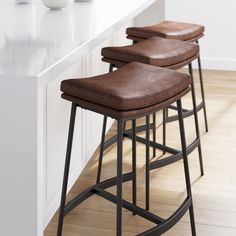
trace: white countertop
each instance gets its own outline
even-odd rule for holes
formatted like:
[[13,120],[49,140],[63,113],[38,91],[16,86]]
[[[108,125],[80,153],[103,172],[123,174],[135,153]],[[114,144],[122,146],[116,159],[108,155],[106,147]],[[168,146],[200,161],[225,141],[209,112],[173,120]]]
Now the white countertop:
[[90,2],[84,2],[76,3],[72,6],[60,11],[51,11],[42,4],[40,0],[30,4],[15,4],[14,0],[0,0],[0,77],[12,75],[17,76],[29,76],[38,77],[64,65],[64,66],[93,49],[97,45],[106,39],[111,32],[116,30],[126,22],[131,19],[145,8],[155,2],[155,0],[94,0]]

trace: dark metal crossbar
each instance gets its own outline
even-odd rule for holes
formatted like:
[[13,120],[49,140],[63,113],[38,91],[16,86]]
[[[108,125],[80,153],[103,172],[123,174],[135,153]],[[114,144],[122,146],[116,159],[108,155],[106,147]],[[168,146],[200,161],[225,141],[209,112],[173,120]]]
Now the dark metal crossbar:
[[[109,179],[94,185],[89,188],[81,193],[64,206],[64,217],[70,212],[77,206],[86,199],[91,196],[95,194],[97,194],[96,193],[95,189],[97,188],[104,189],[109,188],[116,185],[117,181],[117,177],[114,177]],[[126,182],[127,182],[133,179],[133,173],[131,172],[123,175],[123,183]]]
[[[154,236],[159,235],[165,232],[176,224],[183,216],[188,210],[192,203],[192,197],[187,197],[181,205],[169,218],[165,219],[142,208],[127,201],[122,198],[122,207],[156,224],[156,226],[138,235],[141,236]],[[85,200],[95,194],[96,194],[113,203],[117,205],[117,196],[105,190],[106,189],[116,185],[117,177],[114,177],[94,185],[81,193],[65,205],[64,212],[64,217],[77,206]],[[123,183],[129,181],[133,179],[133,172],[123,174],[122,181]]]
[[157,236],[162,234],[174,226],[184,215],[189,209],[192,204],[192,197],[187,197],[185,200],[177,210],[167,219],[157,226],[154,227],[148,230],[137,235],[138,236]]
[[[159,224],[165,221],[164,219],[150,212],[145,210],[145,209],[139,207],[123,199],[122,202],[122,207],[152,222],[156,224]],[[114,195],[102,189],[96,188],[94,189],[98,192],[95,193],[102,197],[116,204],[117,200],[117,196]]]
[[[156,169],[171,164],[180,160],[183,158],[183,154],[181,150],[180,152],[177,153],[168,157],[158,160],[154,161],[153,160],[150,164],[150,170]],[[199,139],[195,139],[186,149],[187,155],[193,151],[199,144],[200,140]]]
[[[194,114],[194,110],[192,109],[190,110],[184,109],[183,114],[183,118],[186,118],[192,116]],[[165,122],[167,123],[175,121],[179,120],[178,119],[178,115],[172,115],[174,116],[170,116],[166,117],[166,118]],[[204,108],[204,104],[202,101],[200,104],[196,106],[197,112]],[[168,107],[168,109],[177,110],[177,107],[176,107],[172,105]]]

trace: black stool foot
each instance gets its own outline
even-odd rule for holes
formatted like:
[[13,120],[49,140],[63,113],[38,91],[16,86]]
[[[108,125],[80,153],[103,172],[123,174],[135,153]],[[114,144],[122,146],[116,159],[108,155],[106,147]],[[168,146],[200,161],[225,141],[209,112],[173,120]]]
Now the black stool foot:
[[190,221],[191,226],[192,236],[196,236],[196,230],[195,223],[194,212],[193,205],[191,205],[189,209]]

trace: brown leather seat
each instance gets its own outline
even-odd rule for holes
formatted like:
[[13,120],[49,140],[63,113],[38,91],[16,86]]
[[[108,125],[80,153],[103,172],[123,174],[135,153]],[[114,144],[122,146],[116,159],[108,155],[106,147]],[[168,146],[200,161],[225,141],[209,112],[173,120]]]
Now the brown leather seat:
[[164,38],[180,40],[185,41],[195,41],[200,38],[204,35],[204,26],[196,24],[184,23],[180,22],[168,21],[161,22],[161,23],[149,26],[141,27],[131,27],[126,30],[127,36],[128,34],[127,39],[128,38],[139,41],[145,39],[155,36],[163,37]]
[[136,44],[127,46],[115,47],[107,47],[102,49],[102,53],[103,59],[101,60],[117,65],[115,66],[120,66],[126,63],[134,61],[152,65],[163,67],[167,67],[175,69],[178,69],[186,65],[198,56],[199,52],[199,46],[195,43],[179,41],[179,40],[166,39],[158,37],[152,37],[148,39]]
[[66,99],[77,103],[81,103],[81,99],[87,104],[91,104],[109,108],[114,110],[127,111],[138,109],[143,109],[166,101],[177,96],[188,89],[191,82],[191,76],[171,70],[143,64],[135,62],[123,66],[121,69],[106,74],[82,79],[72,79],[66,80],[61,83],[61,91],[64,93],[62,97]]

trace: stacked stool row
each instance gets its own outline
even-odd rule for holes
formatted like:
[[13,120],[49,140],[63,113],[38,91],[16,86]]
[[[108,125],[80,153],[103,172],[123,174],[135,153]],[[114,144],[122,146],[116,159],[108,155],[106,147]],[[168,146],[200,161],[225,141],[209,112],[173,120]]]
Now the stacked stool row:
[[[196,104],[195,92],[192,69],[192,61],[196,59],[200,62],[199,47],[195,42],[203,35],[204,30],[202,26],[173,22],[164,22],[156,26],[127,29],[128,37],[135,41],[133,45],[121,47],[108,47],[102,49],[103,61],[110,63],[109,73],[89,78],[65,80],[61,83],[62,98],[72,102],[72,104],[66,156],[61,201],[58,224],[57,236],[62,235],[64,217],[87,198],[96,194],[116,204],[116,236],[122,236],[122,207],[156,224],[156,226],[137,235],[151,235],[155,236],[163,234],[171,228],[189,211],[192,236],[196,235],[190,176],[187,156],[198,147],[201,175],[204,174],[197,112],[202,108],[205,110],[205,99],[200,105]],[[74,129],[77,106],[104,115],[103,127],[96,184],[87,189],[66,204],[66,197]],[[150,182],[150,171],[175,162],[183,159],[187,195],[185,200],[170,217],[166,219],[149,212]],[[177,114],[171,121],[178,120],[181,140],[181,151],[167,146],[165,142],[161,144],[156,142],[156,112],[163,110],[165,115],[170,108],[176,110]],[[146,144],[146,150],[146,209],[137,206],[136,195],[137,184],[136,179],[136,141]],[[103,152],[106,148],[117,142],[117,176],[101,182],[101,176]],[[132,138],[132,171],[124,174],[122,169],[123,161],[123,137]],[[194,116],[196,136],[193,142],[187,146],[183,119],[191,114]],[[183,37],[179,40],[169,39],[166,35],[157,33],[157,29],[161,28],[165,32],[170,32],[166,26],[175,25],[176,31],[188,33],[188,38]],[[117,135],[110,140],[105,142],[107,116],[117,120]],[[132,203],[122,199],[122,183],[132,181]],[[150,162],[150,146],[153,146],[153,156],[157,148],[172,155],[162,159]],[[182,108],[182,98],[191,90],[193,107],[192,112]],[[145,116],[146,123],[141,127],[136,127],[136,120]],[[182,73],[175,71],[187,65],[189,69],[189,74]],[[112,194],[105,189],[116,186],[117,194]],[[137,137],[137,132],[145,130],[145,138]],[[125,125],[130,120],[133,128],[126,130]],[[170,117],[163,116],[164,127]],[[151,127],[153,131],[153,141],[150,140],[150,131]],[[183,25],[190,27],[192,30],[183,30]],[[150,125],[150,116],[154,118]],[[114,66],[118,70],[113,71]]]
[[[183,41],[188,42],[192,42],[199,43],[199,39],[204,36],[204,26],[196,24],[185,23],[181,22],[167,21],[163,21],[162,23],[150,26],[142,27],[134,27],[128,28],[126,32],[127,34],[127,38],[133,40],[133,44],[147,39],[154,36],[170,39],[174,39]],[[208,132],[208,127],[206,107],[205,98],[204,86],[203,79],[200,54],[199,52],[197,59],[201,91],[201,103],[198,104],[197,109],[198,111],[202,109],[204,113],[205,127],[206,132]],[[184,118],[193,114],[192,111],[184,110]],[[170,122],[174,120],[174,117],[170,118],[164,116],[164,122]],[[169,107],[172,108],[174,107]]]

